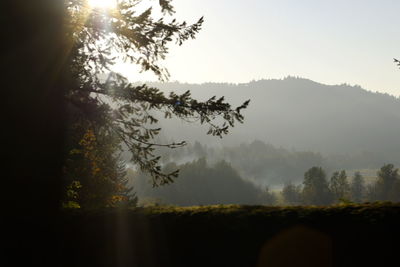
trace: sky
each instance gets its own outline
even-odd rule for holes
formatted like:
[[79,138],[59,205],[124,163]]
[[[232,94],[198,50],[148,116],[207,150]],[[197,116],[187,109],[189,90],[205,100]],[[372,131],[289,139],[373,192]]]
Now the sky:
[[[400,58],[400,34],[399,20],[400,1],[395,0],[233,0],[173,0],[177,19],[194,22],[203,15],[205,20],[203,27],[196,39],[185,42],[182,46],[173,45],[163,65],[167,67],[171,75],[170,80],[191,83],[218,82],[241,83],[262,79],[279,79],[289,76],[296,76],[309,79],[326,84],[343,84],[358,85],[370,91],[377,91],[400,96],[400,69],[393,63],[393,58]],[[136,68],[121,63],[116,69],[133,81],[155,79],[150,75],[139,75]]]

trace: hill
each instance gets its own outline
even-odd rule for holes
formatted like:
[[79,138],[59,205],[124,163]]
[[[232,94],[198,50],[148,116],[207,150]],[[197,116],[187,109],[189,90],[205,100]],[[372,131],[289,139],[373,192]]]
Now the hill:
[[224,97],[236,106],[247,99],[251,100],[249,108],[244,111],[245,119],[244,124],[236,126],[230,135],[221,140],[216,138],[204,135],[207,129],[197,124],[189,124],[176,120],[172,120],[161,123],[165,136],[173,136],[175,140],[187,140],[191,142],[198,141],[216,146],[236,145],[243,142],[250,142],[258,140],[277,146],[304,151],[310,151],[333,155],[366,155],[379,164],[390,162],[400,157],[400,144],[397,139],[400,134],[400,99],[387,94],[369,92],[358,86],[340,85],[325,85],[306,79],[289,77],[281,80],[263,80],[240,84],[215,83],[195,84],[169,83],[159,83],[151,84],[168,92],[173,90],[180,93],[189,89],[196,98],[205,99],[215,95]]

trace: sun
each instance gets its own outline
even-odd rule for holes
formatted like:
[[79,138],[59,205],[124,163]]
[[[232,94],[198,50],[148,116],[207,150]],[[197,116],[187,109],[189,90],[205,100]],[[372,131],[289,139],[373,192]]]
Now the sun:
[[110,9],[116,8],[117,4],[117,0],[88,0],[88,5],[93,8]]

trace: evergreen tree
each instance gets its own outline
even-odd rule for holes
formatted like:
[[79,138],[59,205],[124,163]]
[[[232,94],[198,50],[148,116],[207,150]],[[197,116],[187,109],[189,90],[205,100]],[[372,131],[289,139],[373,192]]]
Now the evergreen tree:
[[376,183],[372,183],[374,184],[370,184],[366,185],[365,196],[366,201],[371,202],[378,201],[379,199],[379,197],[377,193],[377,188]]
[[334,172],[331,178],[330,183],[330,190],[331,190],[334,201],[338,202],[342,201],[349,200],[350,196],[350,186],[348,181],[346,172],[343,170],[340,172]]
[[377,200],[386,201],[399,201],[399,191],[395,191],[398,189],[399,178],[398,169],[395,169],[393,164],[386,164],[377,172],[378,179],[375,185],[376,196]]
[[365,185],[364,177],[362,176],[360,172],[358,172],[358,171],[354,173],[354,176],[351,183],[351,200],[358,203],[362,202],[366,190]]
[[[152,9],[157,7],[149,1],[134,0],[118,1],[117,7],[112,9],[92,8],[86,1],[70,0],[64,3],[68,14],[68,30],[71,46],[68,60],[74,85],[69,88],[65,96],[69,104],[70,122],[72,128],[76,122],[74,118],[85,120],[85,124],[96,125],[95,129],[103,128],[125,144],[132,156],[131,160],[143,171],[150,172],[154,186],[170,183],[179,174],[177,170],[167,173],[162,172],[159,162],[160,157],[154,153],[157,146],[172,148],[182,146],[186,142],[159,144],[152,140],[162,129],[157,126],[158,119],[153,115],[155,110],[163,113],[165,118],[177,117],[184,119],[194,119],[209,126],[208,134],[221,137],[237,122],[243,122],[241,110],[248,105],[248,101],[235,109],[222,98],[213,97],[203,102],[193,99],[189,91],[179,95],[172,93],[167,97],[159,89],[143,85],[132,85],[127,79],[109,70],[119,60],[139,65],[143,71],[151,71],[162,80],[168,80],[168,71],[159,64],[168,53],[168,44],[175,41],[180,44],[189,39],[193,39],[202,27],[203,18],[190,25],[185,22],[179,22],[172,17],[174,10],[170,0],[159,0],[158,5],[162,12],[161,18],[155,18]],[[138,12],[137,5],[145,3],[150,5],[148,9]]]
[[[134,195],[131,196],[132,190],[128,185],[125,168],[125,163],[121,159],[118,151],[119,145],[118,139],[104,127],[97,128],[92,125],[84,127],[76,124],[72,132],[77,138],[82,134],[77,146],[70,150],[68,158],[64,167],[64,179],[66,188],[67,188],[64,200],[64,207],[98,208],[107,206],[134,205],[135,199]],[[75,141],[74,137],[71,141]]]
[[117,188],[117,194],[115,194],[111,200],[110,206],[136,207],[138,203],[138,198],[136,194],[133,190],[134,188],[127,174],[127,170],[125,162],[118,157],[117,160],[117,164],[116,168],[117,172],[116,182]]
[[[229,127],[233,127],[235,122],[242,122],[243,118],[240,111],[247,106],[248,102],[234,109],[221,98],[217,99],[213,97],[203,102],[193,99],[188,91],[181,95],[172,93],[167,97],[156,88],[128,83],[127,79],[109,70],[119,60],[140,65],[143,71],[152,71],[162,80],[168,79],[168,71],[160,65],[160,60],[164,59],[168,52],[168,43],[175,41],[180,44],[189,39],[194,39],[203,22],[203,17],[191,26],[185,22],[178,22],[172,18],[174,11],[169,0],[158,1],[158,5],[162,12],[161,18],[154,18],[152,11],[156,6],[147,1],[135,0],[119,1],[115,8],[106,9],[89,6],[87,1],[71,0],[64,2],[67,13],[67,35],[70,41],[69,53],[65,61],[69,66],[71,84],[64,94],[67,103],[68,123],[67,161],[64,167],[64,182],[66,190],[65,203],[76,202],[81,206],[88,207],[113,206],[128,199],[129,191],[128,183],[119,172],[118,154],[122,143],[131,154],[131,159],[141,170],[150,173],[154,186],[170,183],[178,173],[176,169],[164,174],[159,163],[160,158],[155,152],[156,147],[173,148],[183,146],[185,142],[161,144],[153,141],[155,136],[160,132],[161,128],[156,126],[158,119],[153,115],[155,111],[161,111],[166,118],[196,119],[210,126],[208,133],[220,137],[228,133]],[[137,5],[149,3],[149,8],[141,12],[137,11]],[[223,124],[214,121],[222,118]]]
[[304,174],[304,178],[303,185],[304,185],[302,193],[304,204],[311,205],[328,205],[332,203],[332,195],[327,182],[326,177],[325,171],[320,167],[312,167]]
[[297,205],[301,204],[301,187],[299,186],[297,186],[291,183],[286,183],[282,190],[282,194],[285,204],[290,205]]

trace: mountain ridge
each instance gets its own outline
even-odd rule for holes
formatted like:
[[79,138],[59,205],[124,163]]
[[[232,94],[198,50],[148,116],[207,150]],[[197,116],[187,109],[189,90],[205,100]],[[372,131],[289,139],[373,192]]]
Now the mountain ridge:
[[400,158],[400,145],[397,140],[400,135],[400,99],[390,94],[368,91],[357,85],[353,86],[347,84],[335,85],[327,85],[307,79],[289,76],[283,79],[266,79],[237,84],[221,83],[211,83],[195,84],[174,82],[170,83],[147,83],[165,92],[174,91],[181,94],[189,89],[194,97],[201,100],[205,100],[213,96],[225,96],[226,100],[236,106],[250,98],[250,105],[243,113],[245,117],[245,123],[232,129],[230,134],[221,140],[214,137],[204,136],[208,128],[195,124],[186,125],[178,120],[160,122],[166,136],[171,136],[177,140],[198,141],[209,144],[223,146],[259,140],[278,146],[328,154],[341,154],[374,153],[384,161],[389,160],[394,157]]

